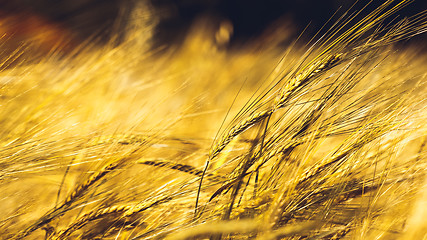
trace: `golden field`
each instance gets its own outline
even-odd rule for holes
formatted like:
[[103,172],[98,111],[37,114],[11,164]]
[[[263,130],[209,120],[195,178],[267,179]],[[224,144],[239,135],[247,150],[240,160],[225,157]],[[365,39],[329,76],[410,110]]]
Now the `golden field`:
[[[427,56],[417,44],[395,45],[427,30],[426,11],[388,26],[384,20],[409,2],[386,1],[382,6],[354,23],[351,13],[344,15],[326,34],[313,37],[312,41],[288,39],[293,35],[282,30],[248,42],[238,48],[226,48],[231,28],[228,22],[214,28],[208,19],[198,21],[181,44],[167,48],[153,47],[153,29],[157,18],[147,5],[141,5],[134,9],[125,40],[119,44],[96,45],[88,41],[62,55],[54,49],[26,62],[35,51],[30,42],[4,54],[0,77],[0,239],[341,239],[427,239],[426,203],[427,195],[427,125],[426,96]],[[286,40],[292,43],[285,47],[279,43]]]

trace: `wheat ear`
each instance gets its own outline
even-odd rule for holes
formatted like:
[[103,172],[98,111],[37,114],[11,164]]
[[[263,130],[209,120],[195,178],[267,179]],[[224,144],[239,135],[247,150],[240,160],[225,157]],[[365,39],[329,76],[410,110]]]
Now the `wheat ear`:
[[87,213],[78,219],[64,230],[59,233],[54,239],[64,239],[70,235],[74,231],[78,230],[88,223],[94,220],[99,219],[111,214],[122,214],[122,217],[130,217],[135,214],[139,213],[159,204],[167,202],[172,200],[173,196],[168,196],[152,201],[151,202],[138,204],[134,206],[124,205],[119,205],[105,208]]
[[[137,161],[137,163],[147,165],[159,167],[163,167],[183,172],[200,177],[203,173],[203,170],[200,170],[190,165],[182,164],[170,161],[158,159],[154,159],[152,160],[144,159],[146,160],[141,160]],[[209,173],[205,173],[205,177],[206,177],[212,181],[219,182],[221,182],[226,178],[222,176],[221,175]]]
[[62,215],[67,211],[72,203],[77,199],[92,185],[103,177],[109,172],[115,169],[119,166],[122,161],[117,161],[104,166],[101,170],[94,174],[86,181],[80,185],[70,194],[68,196],[62,204],[48,212],[33,224],[13,238],[16,239],[21,239],[27,236],[39,228],[51,222],[53,219]]
[[81,217],[75,222],[69,226],[66,230],[61,231],[58,235],[53,237],[52,239],[63,239],[70,235],[72,232],[79,229],[87,223],[93,220],[95,220],[108,215],[116,213],[123,213],[127,211],[133,207],[131,206],[125,205],[122,205],[118,206],[114,206],[90,212],[86,214]]
[[342,54],[334,54],[327,57],[322,60],[315,63],[294,77],[284,86],[275,100],[273,107],[267,110],[252,114],[241,122],[231,128],[226,135],[222,137],[220,141],[215,145],[209,155],[210,159],[214,159],[235,137],[243,132],[248,129],[255,124],[265,119],[270,116],[278,109],[284,107],[286,103],[291,95],[296,90],[305,84],[311,79],[335,66],[342,58]]
[[90,146],[94,146],[102,144],[108,144],[117,143],[123,145],[138,144],[142,144],[146,143],[149,139],[148,137],[143,135],[127,134],[114,134],[116,135],[100,136],[95,138],[89,142]]

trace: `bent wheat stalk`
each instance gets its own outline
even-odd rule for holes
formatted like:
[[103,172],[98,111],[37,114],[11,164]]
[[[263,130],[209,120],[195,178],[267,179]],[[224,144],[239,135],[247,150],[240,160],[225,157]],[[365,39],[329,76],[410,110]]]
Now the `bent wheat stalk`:
[[63,203],[59,206],[51,210],[26,229],[14,237],[14,239],[21,239],[27,236],[36,230],[49,223],[54,219],[58,217],[63,215],[64,213],[70,209],[72,203],[82,196],[89,188],[91,186],[102,178],[108,173],[112,171],[118,167],[123,160],[124,159],[111,163],[105,166],[99,171],[93,174],[90,178],[80,185],[74,189],[74,191],[70,193]]
[[64,239],[68,237],[72,232],[77,230],[81,228],[91,221],[102,218],[108,215],[115,214],[122,214],[122,217],[128,217],[146,210],[159,204],[167,202],[174,198],[171,196],[167,196],[162,198],[152,201],[148,203],[144,203],[138,204],[134,206],[125,205],[121,205],[109,207],[87,213],[78,219],[73,223],[66,229],[62,231],[56,236],[52,239]]
[[[200,177],[203,173],[203,170],[200,170],[190,165],[182,164],[165,160],[157,159],[150,160],[148,159],[143,159],[145,160],[141,160],[137,161],[137,163],[147,165],[159,167],[163,167],[183,172]],[[209,178],[211,180],[217,182],[222,182],[225,178],[226,177],[217,174],[209,173],[205,173],[205,176]]]
[[273,114],[276,110],[284,107],[292,93],[299,88],[305,84],[311,79],[330,69],[339,63],[340,60],[342,60],[342,54],[334,54],[327,57],[322,60],[317,62],[310,66],[305,70],[301,73],[297,75],[288,82],[283,88],[280,92],[275,101],[273,106],[269,109],[256,113],[254,113],[245,119],[241,122],[231,128],[226,135],[222,137],[220,141],[215,145],[209,155],[210,159],[214,159],[234,138],[251,127],[255,124],[265,119]]

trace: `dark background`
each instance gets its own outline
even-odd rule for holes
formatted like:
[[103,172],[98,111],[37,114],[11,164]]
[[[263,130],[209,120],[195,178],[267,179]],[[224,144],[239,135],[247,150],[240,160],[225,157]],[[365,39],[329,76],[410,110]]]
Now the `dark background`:
[[[234,28],[232,42],[239,42],[247,40],[259,34],[276,20],[283,16],[291,20],[297,32],[301,32],[310,22],[310,26],[305,33],[309,36],[317,32],[330,17],[341,7],[339,16],[354,3],[354,1],[342,0],[295,0],[291,1],[285,0],[166,0],[151,0],[150,2],[156,9],[155,13],[161,15],[161,20],[156,30],[156,41],[165,44],[180,40],[196,17],[207,14],[230,20]],[[100,43],[108,41],[113,32],[117,33],[125,27],[129,15],[137,0],[0,0],[0,14],[7,14],[23,12],[28,12],[42,16],[50,21],[60,24],[74,33],[79,39],[84,40],[91,36],[99,36]],[[400,16],[410,16],[427,9],[427,0],[416,0],[403,10],[399,12]],[[366,10],[366,13],[376,8],[382,1],[375,0]],[[354,11],[363,8],[368,1],[361,1],[354,6]]]

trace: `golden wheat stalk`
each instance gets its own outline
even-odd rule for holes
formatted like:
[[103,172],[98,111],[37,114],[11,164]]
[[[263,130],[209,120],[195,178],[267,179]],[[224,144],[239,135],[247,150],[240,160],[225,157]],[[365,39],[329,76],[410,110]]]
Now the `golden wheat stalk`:
[[[170,161],[159,159],[155,159],[149,160],[146,159],[142,160],[138,160],[137,163],[147,165],[159,167],[163,167],[187,173],[196,176],[200,177],[203,173],[203,170],[200,170],[190,165],[182,164]],[[217,174],[209,173],[205,173],[205,177],[206,177],[210,180],[216,182],[222,182],[225,178],[226,177]]]
[[[310,189],[310,186],[322,185],[329,176],[343,170],[341,167],[351,159],[358,151],[371,142],[375,140],[385,133],[389,131],[395,126],[391,123],[387,124],[381,123],[385,125],[378,125],[376,129],[370,129],[362,134],[362,136],[358,136],[348,147],[337,152],[330,158],[328,158],[315,165],[299,175],[295,181],[293,186],[283,186],[281,191],[280,189],[276,195],[275,202],[270,209],[274,213],[268,214],[274,227],[282,218],[283,212],[285,212],[285,208],[289,208],[289,198],[285,196],[293,188],[300,192],[305,188],[309,187],[310,190],[308,194],[312,196],[323,189]],[[361,184],[361,189],[343,191],[344,195],[339,199],[347,199],[353,194],[363,194],[365,185]],[[321,173],[325,172],[328,171],[328,175],[322,177]],[[375,190],[378,186],[372,186],[370,190]],[[353,164],[357,166],[357,162],[353,160]],[[370,187],[366,186],[366,191],[368,191]],[[388,115],[384,117],[390,120]],[[355,132],[353,137],[357,137]],[[345,169],[343,174],[346,174]],[[291,217],[292,212],[289,213]]]
[[67,211],[68,211],[72,203],[82,196],[89,188],[91,186],[104,177],[108,173],[112,171],[118,167],[122,161],[116,161],[109,164],[103,167],[103,168],[92,175],[84,182],[76,187],[67,197],[62,204],[61,204],[48,212],[34,223],[23,231],[14,237],[14,239],[21,239],[27,236],[44,225],[48,224],[54,219],[63,215]]
[[211,151],[209,155],[210,159],[214,159],[234,138],[251,127],[255,124],[262,121],[270,116],[278,109],[284,107],[292,93],[300,87],[308,82],[311,78],[315,77],[328,70],[335,66],[342,58],[342,54],[333,54],[315,63],[304,70],[289,81],[282,89],[276,99],[273,106],[270,109],[255,113],[246,118],[241,122],[233,126],[214,146]]
[[132,208],[132,206],[126,205],[121,205],[117,206],[114,206],[105,208],[98,210],[92,211],[83,215],[77,220],[64,230],[59,232],[57,235],[52,237],[52,239],[64,239],[68,237],[72,232],[77,230],[84,226],[87,223],[93,220],[95,220],[106,216],[109,215],[119,213],[117,214],[122,214]]
[[97,137],[90,141],[89,145],[93,145],[108,144],[116,143],[124,145],[133,144],[143,144],[148,142],[151,138],[147,136],[143,135],[135,134],[114,134],[116,135],[101,136]]
[[130,217],[138,213],[142,212],[160,204],[165,203],[173,199],[173,196],[167,196],[159,199],[153,200],[147,203],[143,203],[132,206],[128,205],[121,205],[109,207],[89,212],[85,214],[79,218],[74,222],[68,226],[65,230],[60,231],[53,239],[64,239],[68,237],[74,231],[78,230],[88,223],[94,220],[102,218],[112,214],[121,214],[121,217],[126,218]]

